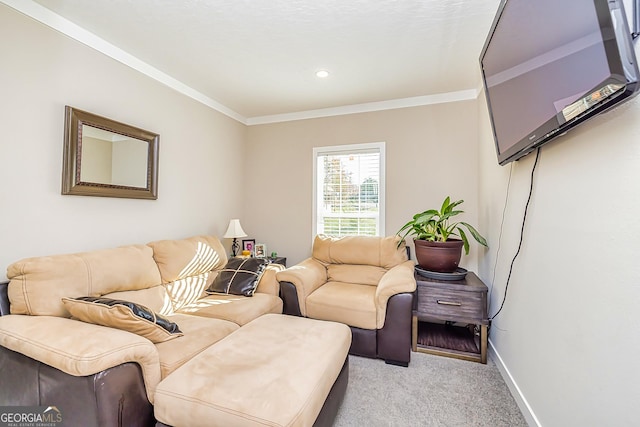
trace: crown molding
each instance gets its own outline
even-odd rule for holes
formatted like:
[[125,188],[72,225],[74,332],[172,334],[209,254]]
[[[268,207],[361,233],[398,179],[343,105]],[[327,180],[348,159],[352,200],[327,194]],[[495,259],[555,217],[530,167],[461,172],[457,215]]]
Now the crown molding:
[[246,118],[234,111],[196,90],[119,48],[41,5],[30,0],[0,0],[0,2],[33,19],[87,46],[94,49],[131,68],[136,70],[153,79],[241,123],[246,124]]
[[477,88],[452,92],[398,99],[376,102],[364,103],[330,108],[311,110],[293,113],[262,116],[247,118],[246,123],[248,126],[274,123],[318,118],[361,113],[405,108],[478,99],[477,98],[479,92]]
[[361,113],[421,106],[477,99],[481,88],[399,99],[350,105],[282,114],[259,116],[247,118],[231,109],[154,67],[39,4],[30,0],[0,0],[0,2],[25,15],[135,70],[241,123],[249,126],[256,125],[309,119]]

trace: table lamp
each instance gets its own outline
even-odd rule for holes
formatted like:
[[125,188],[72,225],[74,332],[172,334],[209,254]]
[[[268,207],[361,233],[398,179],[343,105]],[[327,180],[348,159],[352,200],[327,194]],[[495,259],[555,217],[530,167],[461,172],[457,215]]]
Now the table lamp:
[[227,230],[223,238],[233,238],[232,247],[232,256],[236,257],[239,247],[237,239],[241,237],[246,237],[247,235],[243,230],[240,223],[239,219],[231,219]]

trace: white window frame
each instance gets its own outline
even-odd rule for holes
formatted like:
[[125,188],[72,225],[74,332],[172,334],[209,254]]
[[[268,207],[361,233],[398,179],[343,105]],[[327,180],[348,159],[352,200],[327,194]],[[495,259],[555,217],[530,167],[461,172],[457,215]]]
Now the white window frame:
[[319,156],[330,154],[357,154],[364,151],[379,151],[380,156],[379,173],[380,171],[378,202],[379,206],[378,219],[378,236],[385,236],[385,221],[386,201],[385,197],[386,189],[386,157],[385,142],[373,142],[371,143],[366,143],[316,147],[313,148],[313,169],[312,220],[312,242],[317,234],[318,206],[318,196],[323,193],[322,182],[318,178],[317,162]]

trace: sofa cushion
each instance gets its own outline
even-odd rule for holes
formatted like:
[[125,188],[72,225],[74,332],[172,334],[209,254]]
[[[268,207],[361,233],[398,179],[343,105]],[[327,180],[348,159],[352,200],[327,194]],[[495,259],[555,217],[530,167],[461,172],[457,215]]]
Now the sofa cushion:
[[161,315],[171,314],[173,310],[171,302],[166,290],[165,285],[159,284],[158,285],[144,290],[120,291],[106,294],[102,297],[123,300],[143,305],[148,308]]
[[375,330],[377,326],[376,306],[375,301],[376,287],[358,284],[339,282],[328,282],[310,294],[306,301],[307,316],[316,319],[335,321],[347,324],[347,325],[364,329]]
[[210,271],[219,269],[227,263],[227,257],[224,248],[216,236],[195,236],[179,240],[163,240],[151,242],[147,244],[153,251],[153,256],[159,268],[163,283],[169,283],[192,276],[196,276]]
[[187,277],[170,282],[164,285],[169,299],[171,303],[171,312],[166,314],[171,314],[196,301],[200,298],[206,295],[205,291],[210,285],[218,273],[214,271]]
[[275,295],[264,293],[256,293],[250,298],[236,295],[214,294],[201,299],[189,305],[182,308],[178,313],[221,319],[233,322],[241,326],[267,313],[282,313],[283,307],[282,299]]
[[80,297],[78,298],[63,298],[64,305],[74,318],[86,322],[128,331],[142,336],[155,343],[166,341],[183,335],[177,324],[170,321],[158,315],[151,310],[141,305],[127,301],[98,297]]
[[162,378],[164,378],[178,368],[204,350],[233,332],[239,328],[237,324],[227,321],[188,315],[175,314],[167,317],[172,321],[176,322],[184,333],[180,338],[156,344],[156,347],[159,354],[160,366]]
[[195,236],[189,238],[177,240],[163,240],[147,243],[153,249],[153,257],[157,264],[171,304],[170,310],[163,309],[163,313],[170,314],[195,301],[205,295],[204,292],[211,284],[216,275],[216,271],[223,267],[227,261],[226,251],[216,236]]
[[404,245],[398,246],[401,237],[395,236],[382,237],[368,236],[348,236],[337,238],[324,235],[316,235],[313,246],[312,257],[325,264],[342,264],[371,265],[389,269],[407,260],[407,254]]
[[222,270],[218,274],[211,285],[206,291],[208,294],[215,293],[241,295],[248,297],[253,295],[260,279],[268,263],[267,260],[259,258],[243,258],[235,257],[230,259]]
[[133,245],[116,248],[81,253],[28,258],[12,264],[7,268],[7,277],[11,280],[8,291],[12,314],[47,315],[65,317],[70,316],[62,301],[63,297],[99,296],[118,291],[146,289],[160,284],[160,276],[157,265],[154,261],[151,248],[144,245]]

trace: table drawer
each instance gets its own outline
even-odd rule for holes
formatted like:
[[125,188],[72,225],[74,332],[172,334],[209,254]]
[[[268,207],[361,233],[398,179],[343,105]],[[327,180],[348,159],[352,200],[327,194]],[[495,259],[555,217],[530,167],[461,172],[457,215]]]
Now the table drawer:
[[466,321],[481,321],[485,320],[486,306],[486,294],[482,292],[469,292],[445,289],[440,289],[436,287],[418,286],[418,298],[416,310],[418,315],[440,317],[452,320],[460,319]]

